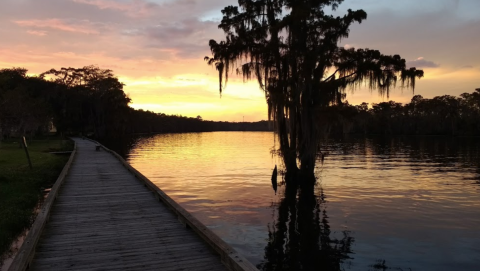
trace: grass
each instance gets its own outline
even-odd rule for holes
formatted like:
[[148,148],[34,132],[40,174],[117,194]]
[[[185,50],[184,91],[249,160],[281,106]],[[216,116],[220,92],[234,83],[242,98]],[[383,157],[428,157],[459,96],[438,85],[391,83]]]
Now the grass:
[[73,150],[73,143],[69,140],[62,140],[59,138],[50,138],[48,139],[27,141],[30,156],[33,168],[29,168],[25,152],[19,145],[19,139],[0,141],[0,256],[8,252],[10,245],[24,230],[29,228],[32,224],[34,219],[34,209],[43,198],[44,189],[52,187],[68,159],[69,155],[59,155],[49,154],[50,151],[58,151]]

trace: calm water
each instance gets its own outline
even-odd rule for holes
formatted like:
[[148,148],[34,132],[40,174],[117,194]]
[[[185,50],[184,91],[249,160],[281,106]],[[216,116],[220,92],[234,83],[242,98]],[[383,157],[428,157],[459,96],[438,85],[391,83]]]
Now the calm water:
[[480,270],[480,144],[478,138],[437,138],[355,139],[326,142],[323,149],[329,152],[323,164],[317,163],[317,182],[314,198],[298,204],[286,199],[283,185],[275,194],[271,185],[271,175],[275,164],[280,164],[280,159],[271,155],[270,151],[274,144],[274,134],[266,132],[216,132],[210,133],[172,134],[157,135],[136,140],[128,155],[129,162],[216,233],[255,264],[261,264],[265,270],[282,262],[286,266],[299,259],[304,265],[311,263],[312,259],[300,259],[303,255],[332,262],[329,269],[363,270]]

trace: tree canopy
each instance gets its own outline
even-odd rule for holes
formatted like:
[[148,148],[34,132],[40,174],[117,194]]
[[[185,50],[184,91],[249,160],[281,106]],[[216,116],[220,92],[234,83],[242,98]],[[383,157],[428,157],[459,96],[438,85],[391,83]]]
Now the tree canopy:
[[238,123],[218,122],[205,120],[199,115],[195,117],[187,117],[179,115],[168,115],[129,107],[130,99],[123,90],[124,84],[120,82],[111,70],[100,68],[96,66],[87,66],[82,68],[70,68],[51,69],[37,76],[27,75],[27,68],[18,68],[0,69],[0,139],[24,135],[31,136],[46,133],[53,125],[57,132],[63,134],[76,135],[81,134],[93,136],[98,139],[110,139],[118,137],[128,137],[132,134],[141,133],[162,133],[248,130],[253,131],[264,131],[271,130],[269,122],[265,121],[250,123]]
[[225,40],[218,42],[210,39],[211,57],[204,57],[208,64],[216,66],[219,76],[219,90],[221,94],[231,73],[235,71],[246,80],[255,79],[265,94],[269,116],[277,122],[278,133],[281,151],[287,171],[297,171],[297,157],[300,162],[300,168],[309,173],[313,173],[318,140],[318,130],[314,122],[320,108],[342,103],[347,88],[356,88],[364,84],[372,90],[377,89],[381,95],[389,95],[390,90],[400,81],[402,87],[415,88],[417,78],[423,77],[424,71],[406,67],[406,61],[398,55],[385,55],[376,50],[339,47],[341,40],[348,37],[350,26],[354,23],[360,23],[368,17],[364,10],[349,10],[344,16],[336,16],[326,13],[329,7],[333,12],[344,0],[238,0],[238,6],[227,6],[222,10],[223,18],[219,26],[225,33]]
[[480,136],[480,90],[472,93],[464,93],[457,97],[449,95],[436,96],[430,99],[416,94],[409,103],[403,104],[393,101],[374,103],[369,107],[366,102],[359,105],[350,105],[348,101],[322,110],[322,117],[317,119],[317,123],[320,128],[322,137],[340,137],[351,134],[360,135],[427,135]]

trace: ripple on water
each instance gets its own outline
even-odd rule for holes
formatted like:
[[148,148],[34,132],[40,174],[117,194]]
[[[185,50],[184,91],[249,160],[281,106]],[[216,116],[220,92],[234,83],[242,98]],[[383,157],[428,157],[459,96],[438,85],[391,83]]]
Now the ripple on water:
[[[318,176],[317,195],[322,188],[325,200],[322,204],[331,232],[331,237],[341,238],[346,230],[354,238],[351,259],[344,261],[343,268],[347,270],[367,270],[379,260],[384,260],[387,267],[417,270],[477,270],[480,262],[480,160],[480,144],[474,140],[427,137],[429,138],[357,139],[324,142],[322,149],[329,153],[323,164],[318,163],[316,172]],[[273,133],[259,132],[216,132],[210,133],[175,134],[161,135],[138,139],[129,155],[128,161],[169,195],[197,217],[201,221],[255,264],[263,261],[269,231],[278,221],[278,212],[282,197],[282,189],[275,195],[270,182],[272,168],[282,162],[269,153],[275,141]]]

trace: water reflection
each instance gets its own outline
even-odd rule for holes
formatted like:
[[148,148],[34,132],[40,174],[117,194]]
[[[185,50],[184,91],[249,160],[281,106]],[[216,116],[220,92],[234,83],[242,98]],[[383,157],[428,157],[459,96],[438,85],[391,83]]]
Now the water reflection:
[[[351,247],[354,240],[349,231],[343,231],[343,237],[340,239],[333,237],[330,227],[326,207],[326,201],[323,189],[319,188],[319,196],[315,195],[313,186],[307,185],[299,187],[288,185],[284,191],[284,196],[281,200],[278,209],[277,221],[273,221],[268,228],[268,240],[265,250],[264,261],[256,267],[264,271],[292,270],[316,270],[337,271],[342,270],[341,265],[346,259],[350,259]],[[297,182],[300,183],[311,183],[315,180],[308,182]],[[288,183],[298,183],[296,182],[287,182]]]
[[[312,265],[327,264],[333,270],[339,267],[348,270],[446,270],[477,270],[480,258],[480,141],[476,138],[420,137],[388,138],[354,138],[326,141],[321,148],[328,156],[317,162],[318,183],[313,193],[298,192],[292,197],[285,190],[282,168],[278,167],[278,188],[276,196],[272,186],[272,169],[280,162],[270,155],[274,139],[273,133],[227,132],[172,134],[150,136],[137,139],[128,155],[128,161],[180,204],[248,259],[266,270],[286,269],[307,265],[309,259],[303,257],[305,251],[312,251],[312,261],[323,256],[323,261]],[[342,253],[350,250],[355,253]]]
[[98,141],[108,148],[113,150],[116,152],[126,160],[128,156],[135,143],[138,139],[143,137],[141,135],[133,136],[135,135],[128,136],[130,135],[121,135],[123,136],[119,136],[110,138],[106,138],[98,139]]
[[278,186],[277,179],[277,165],[275,165],[275,167],[272,173],[272,179],[271,177],[272,187],[274,191],[276,195],[277,192],[277,188]]

